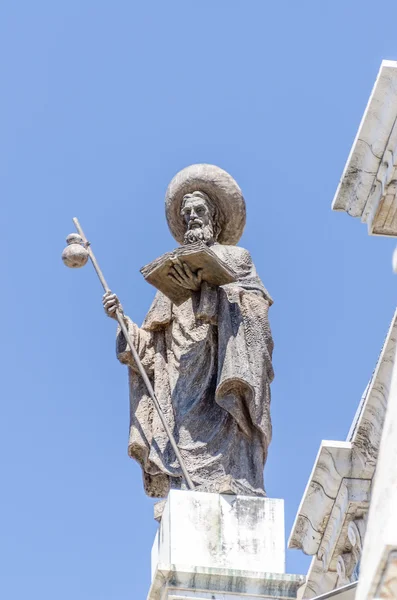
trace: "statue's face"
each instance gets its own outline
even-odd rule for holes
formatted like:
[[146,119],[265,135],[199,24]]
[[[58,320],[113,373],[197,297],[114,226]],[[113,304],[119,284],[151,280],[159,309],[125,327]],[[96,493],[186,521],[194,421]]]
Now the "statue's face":
[[186,224],[185,243],[193,243],[200,240],[209,243],[214,241],[214,228],[213,217],[210,205],[203,192],[196,191],[184,196],[182,204],[181,214]]
[[211,212],[207,202],[203,195],[199,192],[194,192],[184,197],[181,213],[185,221],[187,231],[204,227],[211,223],[212,224]]

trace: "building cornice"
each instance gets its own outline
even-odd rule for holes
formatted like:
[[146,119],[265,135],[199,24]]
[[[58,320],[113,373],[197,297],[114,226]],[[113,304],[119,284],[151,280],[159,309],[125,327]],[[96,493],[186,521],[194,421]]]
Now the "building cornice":
[[369,234],[397,237],[397,61],[383,60],[381,66],[346,164],[332,204],[333,210],[346,212],[354,217],[360,217],[368,226]]

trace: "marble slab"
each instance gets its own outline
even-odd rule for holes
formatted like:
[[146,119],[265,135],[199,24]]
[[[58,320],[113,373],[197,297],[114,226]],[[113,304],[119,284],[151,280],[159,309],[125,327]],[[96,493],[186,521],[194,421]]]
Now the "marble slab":
[[296,598],[297,589],[305,580],[301,575],[285,575],[284,508],[283,500],[258,497],[172,490],[167,499],[152,551],[152,583],[147,600],[178,600],[194,598],[201,600],[228,600],[230,595],[235,600],[241,598]]

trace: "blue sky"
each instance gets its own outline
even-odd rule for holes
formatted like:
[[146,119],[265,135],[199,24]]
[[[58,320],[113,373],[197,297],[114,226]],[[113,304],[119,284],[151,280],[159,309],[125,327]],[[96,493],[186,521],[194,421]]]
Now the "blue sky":
[[[275,300],[270,317],[276,346],[274,360],[276,375],[272,390],[273,439],[265,472],[268,496],[285,498],[287,536],[322,439],[345,439],[361,395],[373,369],[395,307],[396,280],[390,267],[394,240],[369,237],[364,224],[330,210],[332,198],[382,59],[397,59],[396,2],[384,0],[381,18],[372,1],[282,2],[217,0],[152,2],[84,0],[4,0],[0,7],[0,112],[1,274],[1,412],[0,419],[1,487],[0,597],[10,600],[125,600],[146,598],[150,577],[150,551],[156,527],[152,517],[152,501],[143,495],[140,468],[127,457],[128,415],[127,374],[114,355],[115,324],[103,315],[100,286],[91,267],[76,271],[65,269],[60,258],[66,235],[73,230],[72,217],[79,216],[112,289],[118,293],[128,314],[140,324],[155,292],[143,281],[138,268],[176,245],[165,224],[163,201],[168,182],[179,169],[194,162],[212,162],[229,171],[238,180],[247,200],[248,222],[241,244],[250,250],[263,281]],[[290,551],[287,562],[288,572],[305,573],[310,560],[298,551]]]

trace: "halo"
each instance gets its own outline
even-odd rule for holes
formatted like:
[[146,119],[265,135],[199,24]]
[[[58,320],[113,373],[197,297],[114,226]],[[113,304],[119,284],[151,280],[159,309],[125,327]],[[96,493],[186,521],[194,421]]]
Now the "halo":
[[172,235],[179,243],[183,244],[186,225],[181,214],[181,207],[183,198],[186,194],[198,191],[205,192],[218,207],[220,231],[218,238],[218,243],[234,245],[239,241],[244,229],[246,218],[246,212],[245,201],[241,190],[235,180],[224,170],[214,165],[204,164],[195,164],[185,168],[177,173],[168,186],[165,199],[165,206],[167,222]]

